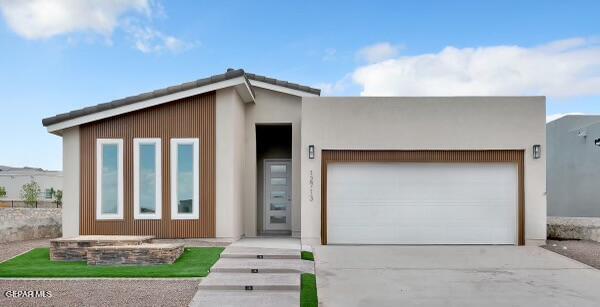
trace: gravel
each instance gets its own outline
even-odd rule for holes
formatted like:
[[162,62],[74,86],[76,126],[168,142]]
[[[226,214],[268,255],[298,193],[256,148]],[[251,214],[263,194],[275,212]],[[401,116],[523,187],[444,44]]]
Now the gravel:
[[546,245],[542,246],[544,248],[557,253],[578,261],[584,263],[597,269],[600,269],[600,242],[581,240],[547,240]]
[[[142,280],[92,279],[84,279],[24,280],[12,279],[10,280],[0,280],[0,306],[145,306],[186,306],[192,299],[197,290],[199,279],[160,279],[152,280],[146,279]],[[49,239],[39,240],[23,241],[0,244],[0,262],[25,252],[33,248],[49,246]],[[7,291],[50,291],[52,297],[24,298],[7,297]]]
[[[197,290],[198,280],[38,280],[0,280],[0,306],[187,306],[192,299]],[[50,291],[52,296],[48,298],[6,298],[5,292],[10,291],[29,290]]]

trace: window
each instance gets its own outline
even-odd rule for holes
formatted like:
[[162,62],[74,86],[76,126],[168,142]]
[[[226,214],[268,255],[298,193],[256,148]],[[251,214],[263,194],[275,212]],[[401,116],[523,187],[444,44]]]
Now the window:
[[186,138],[184,139],[171,139],[170,149],[171,189],[171,219],[198,219],[200,215],[199,198],[199,140],[196,138]]
[[52,189],[45,189],[44,194],[44,198],[47,199],[52,199],[52,198],[54,194],[54,190]]
[[134,219],[160,219],[162,215],[161,207],[162,203],[161,145],[161,140],[158,138],[134,139]]
[[96,150],[96,160],[97,164],[96,171],[96,218],[100,220],[105,219],[123,219],[123,141],[120,139],[97,139]]

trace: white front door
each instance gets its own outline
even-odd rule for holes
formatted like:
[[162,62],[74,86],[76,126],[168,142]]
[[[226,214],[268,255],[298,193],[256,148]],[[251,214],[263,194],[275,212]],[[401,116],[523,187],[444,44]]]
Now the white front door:
[[266,159],[264,165],[264,231],[274,231],[291,230],[291,161],[282,159],[274,160]]
[[507,163],[333,163],[328,165],[327,186],[327,204],[328,242],[342,244],[517,244],[517,227],[518,177],[516,165]]

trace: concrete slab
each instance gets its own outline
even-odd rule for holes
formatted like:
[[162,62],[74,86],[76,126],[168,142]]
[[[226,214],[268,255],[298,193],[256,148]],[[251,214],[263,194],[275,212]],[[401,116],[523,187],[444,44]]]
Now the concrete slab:
[[299,306],[300,300],[300,296],[299,291],[269,291],[267,295],[264,291],[238,291],[216,290],[199,290],[196,294],[188,306],[197,307],[211,306],[228,307],[250,306],[261,307],[288,307]]
[[600,272],[588,266],[538,247],[489,246],[315,246],[317,283],[320,303],[324,306],[537,306],[597,306],[600,301]]
[[252,238],[243,238],[233,243],[229,246],[236,247],[245,247],[268,248],[291,249],[300,250],[301,246],[300,239],[296,238],[286,237],[256,237]]
[[265,259],[300,259],[300,252],[295,249],[269,248],[250,247],[240,246],[230,246],[224,250],[221,254],[221,258],[257,258],[261,257]]
[[253,290],[300,290],[300,275],[297,273],[277,274],[279,273],[265,274],[243,273],[221,273],[213,272],[206,278],[201,281],[199,285],[199,289],[228,290],[245,290],[249,286],[251,286]]
[[313,273],[313,262],[304,260],[294,259],[266,259],[222,258],[211,268],[211,272],[245,273],[252,273],[253,270],[257,270],[256,273],[299,273],[306,272]]

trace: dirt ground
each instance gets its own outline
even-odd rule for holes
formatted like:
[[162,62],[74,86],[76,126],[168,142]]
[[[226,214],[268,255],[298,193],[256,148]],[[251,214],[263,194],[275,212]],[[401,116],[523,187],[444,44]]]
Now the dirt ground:
[[592,241],[578,240],[547,240],[546,245],[542,246],[544,248],[586,264],[600,270],[600,243]]

